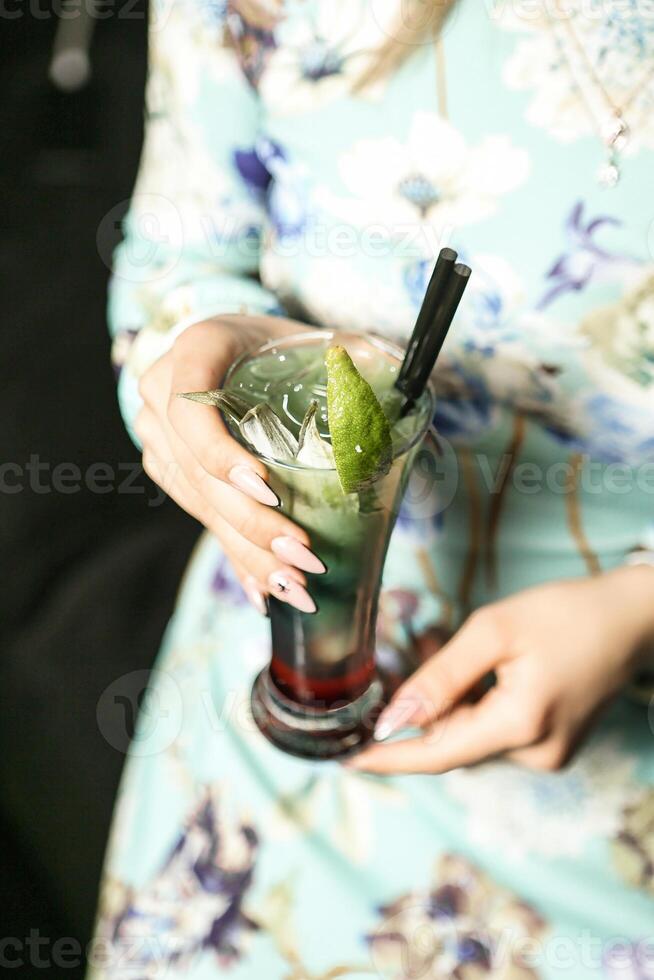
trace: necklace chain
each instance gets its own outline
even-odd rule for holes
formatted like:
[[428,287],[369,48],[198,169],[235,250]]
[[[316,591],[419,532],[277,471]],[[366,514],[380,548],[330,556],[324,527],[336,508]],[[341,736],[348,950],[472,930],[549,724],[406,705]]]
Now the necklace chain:
[[576,75],[571,61],[560,38],[557,34],[555,21],[548,4],[545,0],[544,11],[558,48],[565,62],[572,81],[577,89],[593,121],[594,126],[607,149],[607,159],[598,171],[598,179],[601,185],[607,187],[615,186],[620,178],[619,155],[626,145],[630,134],[625,118],[625,114],[654,77],[654,63],[619,105],[614,101],[601,79],[596,68],[573,26],[569,15],[561,10],[559,0],[554,0],[555,12],[583,63],[590,80],[599,93],[610,113],[608,124],[602,125],[598,123],[596,112],[592,108]]
[[[613,100],[602,81],[586,50],[580,40],[574,28],[570,19],[564,16],[564,26],[572,41],[584,62],[590,75],[610,108],[618,116],[622,116],[630,107],[649,82],[654,75],[654,65],[647,70],[642,78],[633,88],[621,105],[617,105]],[[557,13],[561,12],[558,1],[556,0]]]

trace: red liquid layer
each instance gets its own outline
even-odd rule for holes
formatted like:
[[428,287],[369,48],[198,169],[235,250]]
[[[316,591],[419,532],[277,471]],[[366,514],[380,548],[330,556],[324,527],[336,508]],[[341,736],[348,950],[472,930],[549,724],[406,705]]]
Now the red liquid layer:
[[344,673],[331,676],[312,676],[304,670],[293,669],[286,664],[283,658],[273,653],[270,668],[271,677],[276,685],[285,696],[296,702],[316,707],[320,706],[330,708],[336,705],[354,701],[366,691],[375,676],[375,666],[373,657],[367,657],[366,662]]

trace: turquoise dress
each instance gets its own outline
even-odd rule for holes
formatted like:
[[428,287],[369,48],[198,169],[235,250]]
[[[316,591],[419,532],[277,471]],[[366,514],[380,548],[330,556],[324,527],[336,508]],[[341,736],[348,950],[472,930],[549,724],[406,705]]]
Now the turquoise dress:
[[[536,583],[606,571],[654,540],[654,4],[571,2],[568,22],[552,16],[552,3],[521,5],[460,0],[437,42],[421,42],[397,72],[356,91],[356,82],[397,27],[401,0],[155,0],[152,11],[147,127],[141,169],[116,261],[109,305],[121,402],[128,427],[139,409],[137,378],[191,322],[222,312],[286,313],[307,322],[350,330],[371,329],[405,343],[439,247],[450,243],[475,271],[439,366],[436,424],[443,438],[445,476],[433,497],[409,499],[393,537],[385,574],[379,629],[379,660],[399,678],[417,666],[412,638],[434,624],[449,633],[473,608]],[[248,713],[251,679],[268,657],[268,622],[251,609],[215,541],[205,535],[193,556],[155,669],[125,770],[109,847],[90,974],[96,980],[209,980],[325,980],[336,977],[453,978],[646,980],[654,975],[654,742],[647,707],[626,696],[617,701],[564,771],[539,774],[499,760],[437,776],[381,778],[286,757],[262,739]],[[629,130],[616,186],[600,187],[607,109],[602,89],[624,110]]]

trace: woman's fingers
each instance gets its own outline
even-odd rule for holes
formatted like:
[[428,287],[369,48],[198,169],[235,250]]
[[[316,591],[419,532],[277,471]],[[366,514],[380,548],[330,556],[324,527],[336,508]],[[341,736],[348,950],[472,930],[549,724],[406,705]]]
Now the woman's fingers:
[[376,729],[377,738],[384,739],[405,726],[423,727],[448,712],[480,679],[497,665],[506,652],[505,640],[494,616],[483,609],[469,618],[459,631],[444,647],[413,674],[398,690],[380,717]]
[[[438,773],[462,766],[471,765],[498,754],[510,752],[512,758],[532,764],[540,757],[544,768],[559,761],[548,741],[551,729],[551,699],[543,684],[538,687],[529,673],[515,669],[516,661],[511,638],[504,623],[503,612],[496,607],[492,610],[483,609],[473,615],[450,642],[406,682],[380,717],[375,733],[377,739],[382,740],[403,727],[413,726],[425,729],[419,737],[371,746],[347,764],[355,768],[378,773]],[[462,701],[482,677],[493,669],[497,672],[497,683],[474,703]]]
[[[195,403],[172,394],[167,413],[168,420],[179,438],[185,443],[200,466],[213,477],[234,487],[255,501],[270,507],[279,506],[279,499],[267,482],[267,472],[265,466],[228,434],[225,424],[216,408]],[[191,381],[183,382],[173,381],[176,392],[202,390],[194,387]]]
[[[266,482],[267,468],[231,436],[218,410],[177,397],[181,393],[219,387],[229,366],[242,349],[259,344],[271,326],[268,318],[232,318],[232,322],[212,320],[187,328],[176,341],[172,349],[146,372],[139,383],[144,406],[135,426],[144,446],[144,464],[158,484],[217,536],[238,571],[245,588],[271,592],[305,612],[314,612],[316,608],[306,589],[305,571],[320,574],[326,567],[311,551],[308,535],[279,512],[271,509],[280,502]],[[287,332],[297,329],[297,324],[274,321],[274,331]]]
[[174,455],[190,483],[225,520],[241,535],[260,547],[271,551],[280,559],[305,571],[317,574],[325,573],[325,565],[310,549],[310,540],[308,534],[279,512],[255,502],[227,484],[211,475],[199,464],[172,427],[164,418],[163,427]]
[[524,749],[515,751],[507,754],[507,758],[527,768],[545,771],[555,771],[560,769],[567,761],[574,747],[574,743],[552,738],[548,738],[535,745]]
[[511,702],[500,691],[493,689],[475,704],[462,704],[429,726],[421,736],[385,744],[376,744],[346,762],[347,767],[374,773],[441,773],[456,768],[474,764],[510,749],[519,742],[518,726],[511,716]]
[[[246,592],[260,612],[266,596],[270,593],[306,613],[315,613],[316,605],[305,587],[306,581],[302,573],[295,568],[281,563],[274,555],[259,548],[243,538],[207,504],[186,480],[181,470],[163,462],[148,450],[144,454],[144,468],[156,483],[162,471],[169,475],[175,473],[168,481],[166,493],[218,538],[228,558],[239,574],[239,578]],[[262,600],[252,599],[255,595]]]
[[[174,457],[192,486],[207,499],[208,503],[242,535],[261,547],[272,550],[279,559],[306,571],[321,575],[326,567],[310,550],[309,535],[269,504],[279,502],[266,485],[263,490],[259,476],[249,469],[231,477],[231,485],[208,471],[205,461],[198,458],[189,445],[189,439],[181,436],[169,412],[166,392],[170,390],[174,368],[171,356],[167,355],[148,371],[141,384],[145,407],[138,420],[142,431],[137,433],[145,446],[148,427],[152,428],[152,418],[163,428]],[[190,410],[193,422],[190,430],[201,432],[206,423],[212,433],[218,432],[218,447],[232,446],[243,452],[248,461],[257,462],[229,436],[217,410],[211,407],[177,399],[182,406],[183,414]],[[211,375],[203,375],[203,384],[211,384]]]
[[541,712],[542,723],[537,733],[540,737],[534,739],[507,753],[507,758],[521,765],[534,769],[548,771],[555,771],[560,769],[566,764],[578,745],[597,721],[607,706],[607,701],[602,701],[590,712],[581,725],[564,724],[554,711]]
[[274,554],[256,546],[240,535],[222,518],[215,516],[212,522],[215,532],[229,556],[234,555],[248,570],[250,575],[262,590],[306,613],[314,613],[318,610],[306,587],[306,578],[300,570],[287,564],[282,564]]
[[217,325],[207,325],[205,329],[189,328],[178,340],[173,348],[146,371],[139,382],[139,390],[145,404],[161,419],[166,417],[198,463],[217,478],[232,484],[253,499],[269,506],[278,506],[278,498],[267,484],[265,467],[230,436],[218,410],[178,397],[178,393],[216,388],[221,382],[231,359],[229,352],[233,345]]
[[233,565],[239,569],[239,577],[247,593],[251,595],[255,589],[264,597],[267,592],[307,613],[316,612],[316,605],[306,589],[306,578],[300,570],[280,561],[276,555],[244,538],[224,519],[190,483],[173,455],[163,430],[153,413],[145,408],[136,419],[136,430],[144,445],[143,463],[148,475],[167,491],[168,495],[212,532],[218,539]]
[[177,396],[186,392],[205,390],[219,387],[235,354],[233,330],[216,325],[182,335],[172,351],[172,368],[166,410],[169,423],[203,469],[214,477],[232,485],[260,503],[270,506],[278,506],[279,500],[266,482],[267,474],[265,466],[230,436],[220,414],[215,408],[198,404]]

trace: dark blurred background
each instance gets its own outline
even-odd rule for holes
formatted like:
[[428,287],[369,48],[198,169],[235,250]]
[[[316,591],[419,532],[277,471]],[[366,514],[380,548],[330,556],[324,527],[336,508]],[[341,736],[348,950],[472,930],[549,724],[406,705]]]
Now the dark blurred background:
[[[70,979],[83,975],[83,967],[53,963],[52,950],[56,939],[71,938],[66,964],[89,941],[103,852],[130,727],[122,707],[97,720],[99,695],[117,681],[136,696],[142,683],[140,671],[151,665],[173,604],[177,585],[198,528],[170,503],[151,506],[155,491],[138,468],[138,454],[123,431],[116,404],[105,318],[108,243],[105,235],[99,256],[95,238],[102,217],[130,196],[140,149],[146,54],[146,13],[142,2],[107,4],[95,24],[90,49],[91,78],[83,84],[84,67],[73,59],[59,64],[59,87],[49,77],[58,19],[44,0],[5,4],[0,42],[0,119],[2,207],[0,211],[0,272],[3,325],[1,384],[0,522],[2,569],[0,596],[0,833],[0,890],[2,970],[15,965],[14,975],[39,976],[45,971]],[[107,464],[116,475],[109,492],[95,493],[84,482],[94,463]],[[130,466],[136,475],[129,493],[119,485]]]

